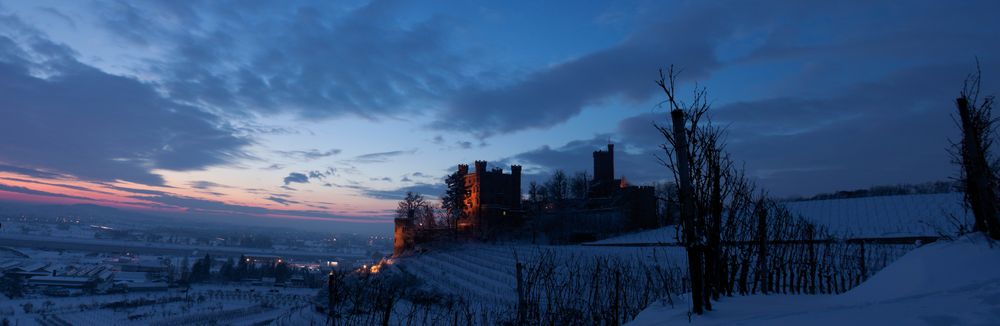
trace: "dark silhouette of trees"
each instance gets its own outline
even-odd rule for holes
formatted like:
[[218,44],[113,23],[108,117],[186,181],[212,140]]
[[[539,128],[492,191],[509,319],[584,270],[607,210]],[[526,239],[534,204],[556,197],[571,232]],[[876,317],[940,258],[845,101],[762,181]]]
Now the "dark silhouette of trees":
[[441,197],[442,207],[445,211],[446,217],[446,223],[449,227],[453,228],[457,226],[457,222],[462,216],[465,209],[465,204],[464,200],[466,191],[464,177],[456,171],[446,177],[445,182],[446,190],[443,196]]
[[532,181],[529,183],[528,196],[528,202],[527,209],[534,212],[540,210],[541,202],[544,195],[544,191],[543,187],[538,185],[537,181]]
[[545,185],[547,195],[546,196],[549,202],[557,208],[561,208],[565,207],[566,201],[569,196],[569,180],[565,172],[561,170],[556,170],[550,179]]
[[220,268],[220,276],[222,280],[229,281],[238,281],[239,277],[237,275],[235,263],[231,256]]
[[0,293],[2,293],[11,299],[21,297],[23,296],[24,292],[23,278],[19,276],[11,274],[4,274],[0,279]]
[[432,228],[436,227],[436,218],[434,213],[434,209],[429,202],[427,202],[423,196],[417,193],[411,192],[407,192],[403,200],[399,202],[396,212],[396,218],[413,218],[418,226],[424,228]]
[[283,282],[287,281],[290,277],[293,271],[289,267],[285,262],[280,262],[275,265],[273,274],[276,282]]
[[975,218],[973,231],[983,232],[994,239],[1000,239],[1000,209],[997,194],[997,174],[996,167],[991,167],[989,163],[992,158],[991,148],[993,143],[994,122],[992,115],[993,96],[986,96],[980,97],[981,73],[977,66],[977,72],[969,76],[966,80],[962,91],[956,101],[959,119],[959,123],[962,133],[962,140],[955,145],[959,156],[956,161],[961,165],[960,179],[965,196],[966,203],[972,211]]
[[586,201],[588,197],[590,184],[589,177],[586,172],[583,171],[575,173],[570,180],[569,188],[570,186],[570,193],[571,197],[581,202]]
[[190,273],[188,277],[188,283],[194,283],[208,281],[210,278],[210,272],[212,263],[212,259],[210,255],[206,254],[203,258],[196,261],[193,265]]

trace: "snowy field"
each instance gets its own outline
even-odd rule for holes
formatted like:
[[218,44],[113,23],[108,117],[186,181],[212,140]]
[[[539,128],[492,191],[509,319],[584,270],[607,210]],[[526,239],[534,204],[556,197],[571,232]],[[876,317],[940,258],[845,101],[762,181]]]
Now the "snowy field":
[[237,256],[248,253],[277,255],[293,258],[327,260],[334,258],[347,259],[357,259],[365,256],[363,251],[332,250],[324,251],[285,250],[200,245],[178,244],[83,238],[74,237],[68,238],[62,238],[43,235],[27,235],[8,232],[9,233],[0,233],[0,246],[19,247],[31,247],[45,249],[96,252],[121,252],[126,251],[159,255],[196,255],[208,253],[217,256]]
[[685,302],[676,302],[673,307],[659,303],[642,312],[630,325],[946,325],[998,325],[1000,321],[1000,244],[991,243],[979,234],[962,238],[953,242],[938,242],[913,250],[853,290],[837,296],[798,296],[778,295],[725,298],[715,305],[717,309],[689,322],[687,312],[689,308]]
[[971,215],[963,206],[962,193],[947,193],[945,194],[929,194],[838,199],[791,202],[785,203],[789,210],[827,228],[836,235],[847,237],[889,237],[912,236],[936,236],[942,234],[957,234],[957,228],[950,221],[949,216],[953,216],[964,223],[971,225]]
[[[579,272],[590,268],[597,259],[615,259],[633,264],[637,262],[652,265],[656,264],[669,268],[684,268],[687,262],[682,248],[615,248],[572,246],[493,245],[464,245],[457,248],[442,249],[414,256],[396,259],[393,265],[403,271],[419,277],[428,286],[443,292],[459,295],[475,302],[514,304],[516,300],[516,288],[515,267],[518,260],[527,267],[543,259],[558,263],[574,263]],[[563,269],[558,272],[571,272]]]
[[[971,225],[971,215],[963,206],[962,195],[958,193],[928,194],[855,198],[786,202],[785,206],[793,213],[824,227],[839,238],[864,238],[922,236],[937,236],[943,234],[956,234],[958,230],[949,217],[953,216],[964,223]],[[675,243],[678,234],[674,227],[667,227],[657,229],[642,231],[593,242],[593,244],[641,244]]]
[[136,293],[58,298],[54,297],[6,300],[0,303],[0,317],[9,320],[12,325],[173,325],[202,324],[212,321],[219,324],[234,325],[248,325],[281,320],[290,320],[310,307],[317,290],[288,288],[276,289],[266,287],[232,286],[196,286],[185,292],[174,290],[163,292]]

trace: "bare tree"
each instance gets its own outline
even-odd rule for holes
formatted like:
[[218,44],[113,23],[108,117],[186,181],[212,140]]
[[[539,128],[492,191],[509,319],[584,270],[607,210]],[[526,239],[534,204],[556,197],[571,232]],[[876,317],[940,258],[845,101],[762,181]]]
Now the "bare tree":
[[399,202],[396,211],[396,218],[408,218],[413,219],[421,228],[434,228],[436,225],[436,221],[434,209],[429,202],[427,202],[423,196],[417,193],[411,192],[407,192],[403,200]]
[[691,282],[692,312],[701,315],[705,309],[711,309],[710,298],[704,294],[706,289],[704,265],[706,242],[704,217],[697,204],[694,184],[699,164],[698,148],[701,138],[698,122],[709,106],[705,97],[706,93],[704,89],[696,89],[692,103],[683,103],[676,98],[676,73],[672,65],[665,76],[661,69],[660,78],[656,82],[667,98],[664,102],[668,105],[672,124],[670,128],[654,125],[668,142],[660,146],[666,154],[666,159],[661,158],[661,162],[671,171],[677,181],[683,241],[687,252],[688,259],[689,277]]
[[558,208],[562,208],[569,195],[569,179],[563,170],[556,170],[550,179],[546,184],[545,187],[547,191],[547,199]]
[[570,188],[571,196],[575,199],[579,201],[583,201],[587,199],[589,191],[589,177],[585,171],[581,171],[574,174],[570,181]]
[[957,160],[961,165],[961,178],[966,203],[971,209],[975,218],[973,230],[985,233],[993,239],[1000,239],[1000,223],[997,190],[998,185],[996,172],[989,164],[993,139],[994,125],[992,114],[993,96],[985,96],[980,99],[981,73],[977,63],[977,71],[966,79],[963,89],[956,101],[962,133],[962,140],[955,145],[960,156]]

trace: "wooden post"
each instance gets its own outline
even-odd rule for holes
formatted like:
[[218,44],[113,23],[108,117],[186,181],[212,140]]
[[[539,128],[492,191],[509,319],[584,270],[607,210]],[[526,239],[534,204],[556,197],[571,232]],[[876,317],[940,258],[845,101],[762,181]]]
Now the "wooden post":
[[[721,166],[722,157],[713,140],[710,144],[711,148],[707,149],[709,179],[711,190],[709,207],[710,219],[708,225],[708,248],[706,251],[706,273],[708,276],[706,280],[706,296],[711,296],[712,299],[718,300],[721,290],[721,285],[725,283],[724,261],[722,260],[721,241],[721,227],[723,210],[721,182],[722,175]],[[711,310],[711,302],[706,299],[706,309]]]
[[808,258],[809,270],[808,272],[809,290],[808,290],[810,294],[816,294],[817,259],[816,255],[814,239],[815,241],[814,227],[811,223],[807,225],[806,236],[807,240],[809,240],[808,251]]
[[770,278],[767,261],[768,257],[767,231],[767,224],[768,210],[766,206],[766,200],[762,197],[757,204],[757,235],[758,239],[757,247],[758,251],[757,256],[757,272],[754,279],[759,279],[760,283],[761,291],[766,294],[769,290]]
[[684,232],[685,242],[688,257],[689,275],[691,282],[692,304],[692,312],[699,315],[703,314],[704,295],[703,272],[703,256],[701,252],[701,236],[698,231],[699,224],[693,200],[693,188],[691,182],[690,166],[685,124],[685,113],[679,109],[671,110],[671,116],[673,125],[674,147],[676,158],[679,187],[680,208]]
[[[964,190],[966,198],[975,218],[973,230],[985,233],[993,239],[1000,239],[1000,217],[998,217],[997,196],[995,189],[996,181],[988,163],[985,150],[982,145],[984,135],[981,133],[983,128],[989,128],[988,122],[980,121],[983,117],[974,117],[975,113],[969,106],[968,100],[964,95],[956,100],[963,133],[962,150],[961,154],[965,180]],[[992,119],[992,117],[985,117],[985,119]]]
[[515,266],[516,268],[516,280],[517,302],[517,324],[522,325],[526,324],[526,304],[522,274],[523,266],[520,262],[517,262]]

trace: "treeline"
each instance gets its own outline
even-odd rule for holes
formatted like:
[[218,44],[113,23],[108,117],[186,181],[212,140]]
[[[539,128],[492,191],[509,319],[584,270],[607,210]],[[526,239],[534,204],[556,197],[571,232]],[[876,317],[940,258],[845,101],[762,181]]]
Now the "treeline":
[[292,268],[285,261],[272,264],[255,264],[242,255],[237,261],[230,257],[224,262],[216,273],[212,273],[212,266],[218,263],[207,253],[203,258],[197,259],[193,264],[189,264],[187,257],[183,259],[179,268],[180,272],[172,271],[168,276],[168,282],[184,285],[196,283],[227,282],[238,282],[248,279],[274,278],[277,283],[287,282],[293,275],[300,275],[305,285],[312,287],[319,287],[325,280],[325,275],[312,273],[304,268]]
[[544,211],[574,209],[580,209],[584,208],[589,198],[590,186],[590,181],[591,177],[584,171],[577,172],[570,176],[565,171],[558,169],[544,182],[531,181],[528,186],[527,197],[523,202],[524,208],[529,211]]
[[807,197],[792,197],[784,199],[787,201],[802,201],[815,200],[838,199],[901,195],[932,194],[951,193],[960,191],[961,183],[953,181],[937,181],[917,184],[882,185],[875,186],[865,189],[860,189],[844,191],[839,191],[831,193],[823,193]]

